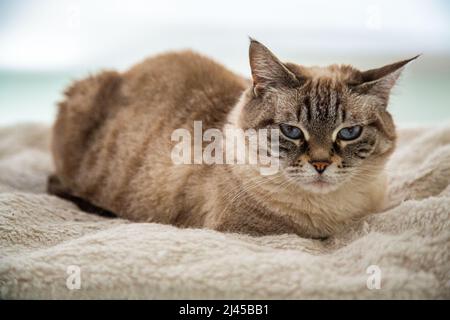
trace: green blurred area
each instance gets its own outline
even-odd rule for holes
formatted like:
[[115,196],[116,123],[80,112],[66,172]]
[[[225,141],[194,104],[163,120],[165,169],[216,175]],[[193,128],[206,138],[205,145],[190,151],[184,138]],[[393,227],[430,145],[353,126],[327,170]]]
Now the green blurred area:
[[[389,108],[399,126],[436,125],[450,122],[450,73],[448,69],[448,59],[435,59],[429,57],[425,59],[419,59],[406,69],[398,84],[393,91]],[[10,124],[18,122],[31,121],[51,123],[55,115],[57,102],[62,99],[64,88],[73,81],[87,75],[87,73],[79,71],[65,72],[36,72],[0,71],[0,125]],[[382,65],[380,61],[386,64],[395,60],[377,57],[373,59],[360,59],[360,66],[368,66]],[[328,62],[329,57],[323,61],[316,57],[320,64]],[[247,74],[249,70],[235,70],[243,74]],[[245,61],[237,63],[244,65]],[[313,59],[304,59],[309,62]]]
[[401,79],[399,84],[394,90],[391,97],[390,106],[390,110],[398,124],[405,126],[422,125],[434,125],[450,123],[450,74],[416,74],[412,75],[408,75]]

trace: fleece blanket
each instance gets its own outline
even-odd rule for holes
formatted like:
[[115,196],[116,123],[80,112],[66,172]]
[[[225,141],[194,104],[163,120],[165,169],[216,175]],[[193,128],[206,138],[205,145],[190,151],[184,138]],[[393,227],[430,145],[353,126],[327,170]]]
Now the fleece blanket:
[[46,194],[46,178],[52,171],[52,163],[49,151],[49,128],[41,125],[26,124],[0,129],[0,299],[29,298],[33,299],[50,298],[79,299],[101,298],[192,299],[211,299],[234,298],[242,299],[383,298],[407,298],[450,299],[450,127],[401,130],[399,145],[387,168],[389,174],[388,205],[383,212],[371,215],[347,230],[324,241],[299,238],[295,235],[252,237],[244,235],[219,233],[211,230],[179,229],[172,226],[149,223],[134,223],[120,219],[105,218],[80,211],[74,204]]

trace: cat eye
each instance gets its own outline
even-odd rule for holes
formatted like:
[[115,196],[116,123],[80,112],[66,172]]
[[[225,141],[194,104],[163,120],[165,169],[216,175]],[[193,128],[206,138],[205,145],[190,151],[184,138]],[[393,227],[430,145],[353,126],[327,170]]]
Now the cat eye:
[[301,129],[295,126],[293,126],[286,124],[280,124],[280,129],[283,134],[287,137],[291,139],[296,140],[303,138],[303,133]]
[[348,127],[341,129],[338,133],[338,138],[342,140],[353,140],[357,138],[361,135],[362,131],[362,127],[358,125],[350,127]]

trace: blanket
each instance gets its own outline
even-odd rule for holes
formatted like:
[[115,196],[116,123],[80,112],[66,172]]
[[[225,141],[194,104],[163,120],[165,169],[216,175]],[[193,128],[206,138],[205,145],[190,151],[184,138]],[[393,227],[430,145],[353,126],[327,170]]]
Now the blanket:
[[329,299],[364,299],[450,298],[450,126],[400,130],[399,146],[386,167],[389,175],[388,202],[384,211],[368,216],[343,232],[325,240],[305,239],[292,234],[258,237],[199,229],[179,229],[173,226],[150,223],[134,223],[126,220],[106,218],[81,211],[72,203],[45,193],[47,176],[52,172],[52,160],[49,150],[50,130],[46,125],[23,124],[0,128],[0,299],[36,299],[52,298],[73,299],[108,298],[155,299]]

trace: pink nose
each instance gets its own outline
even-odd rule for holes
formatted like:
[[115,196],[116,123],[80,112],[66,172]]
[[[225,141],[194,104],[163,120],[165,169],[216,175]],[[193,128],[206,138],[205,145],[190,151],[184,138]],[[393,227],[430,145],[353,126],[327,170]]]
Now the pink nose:
[[330,164],[330,162],[326,161],[310,161],[311,164],[319,174],[322,174]]

